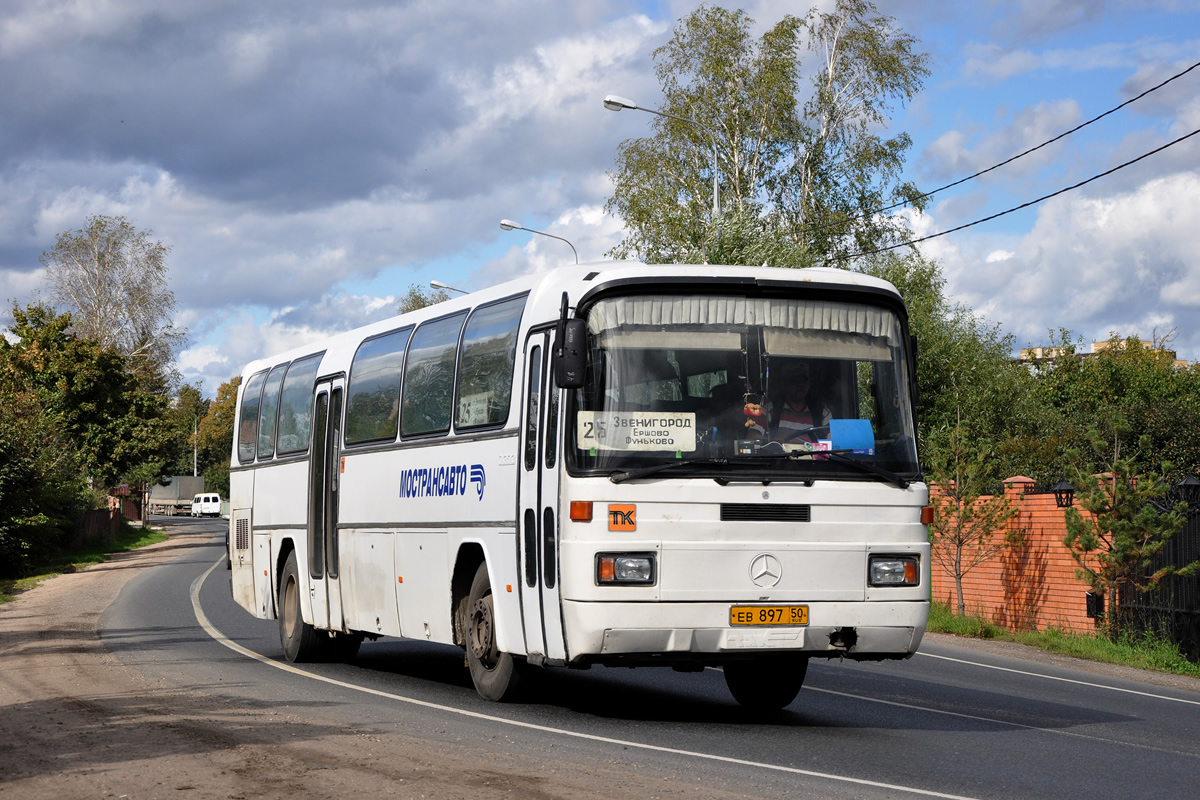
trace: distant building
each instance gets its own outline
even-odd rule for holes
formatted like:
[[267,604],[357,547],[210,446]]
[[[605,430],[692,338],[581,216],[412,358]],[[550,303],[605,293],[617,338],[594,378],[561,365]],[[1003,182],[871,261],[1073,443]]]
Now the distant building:
[[[1036,361],[1053,361],[1057,358],[1066,355],[1064,349],[1056,347],[1034,347],[1021,349],[1018,361],[1022,363],[1030,363]],[[1093,341],[1088,352],[1076,351],[1073,356],[1087,358],[1110,349],[1114,344],[1109,340],[1103,341]],[[1157,349],[1157,351],[1165,354],[1174,361],[1174,366],[1181,368],[1188,368],[1188,362],[1177,358],[1175,351]],[[1156,350],[1152,341],[1139,340],[1142,346],[1148,350]],[[1120,340],[1115,343],[1118,348],[1124,348],[1127,340]]]

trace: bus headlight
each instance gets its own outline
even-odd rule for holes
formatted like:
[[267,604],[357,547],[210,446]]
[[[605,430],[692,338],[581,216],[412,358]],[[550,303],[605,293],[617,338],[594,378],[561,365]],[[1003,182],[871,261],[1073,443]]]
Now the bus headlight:
[[869,560],[869,586],[915,586],[919,584],[920,576],[919,562],[916,556],[871,556]]
[[653,584],[655,580],[655,554],[597,554],[596,567],[596,580],[598,585],[615,584]]

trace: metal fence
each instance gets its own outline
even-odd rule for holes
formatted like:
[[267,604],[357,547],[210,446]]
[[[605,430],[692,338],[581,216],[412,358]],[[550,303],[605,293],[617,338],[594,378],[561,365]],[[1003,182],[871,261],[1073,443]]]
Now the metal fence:
[[[1131,621],[1142,631],[1168,637],[1178,646],[1188,659],[1194,662],[1200,661],[1200,574],[1185,578],[1176,577],[1165,580],[1158,589],[1148,592],[1129,591],[1121,597],[1121,605],[1129,611]],[[1151,572],[1169,565],[1184,567],[1200,558],[1200,498],[1194,488],[1196,484],[1182,482],[1173,487],[1164,497],[1163,508],[1169,508],[1182,501],[1188,502],[1187,518],[1181,531],[1167,543],[1153,561]]]

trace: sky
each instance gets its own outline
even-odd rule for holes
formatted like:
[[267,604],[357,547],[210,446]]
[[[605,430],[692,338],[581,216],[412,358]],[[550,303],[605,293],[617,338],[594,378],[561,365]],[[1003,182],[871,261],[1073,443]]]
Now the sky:
[[[120,216],[171,248],[169,281],[188,342],[177,358],[182,377],[210,397],[249,361],[391,315],[408,288],[436,280],[470,291],[574,260],[564,242],[498,227],[503,217],[571,241],[583,262],[598,260],[621,239],[621,223],[604,212],[616,148],[623,140],[649,135],[653,116],[635,111],[607,112],[601,100],[614,93],[651,108],[661,99],[651,54],[700,3],[682,0],[345,0],[204,0],[6,0],[0,7],[0,317],[0,329],[11,323],[10,309],[49,296],[38,256],[92,215]],[[912,137],[905,176],[927,192],[1003,161],[1115,107],[1200,61],[1200,0],[877,0],[876,5],[929,53],[931,74],[914,102],[896,110],[886,133]],[[1055,198],[917,245],[942,265],[948,295],[1013,337],[1016,347],[1049,343],[1050,331],[1068,330],[1086,342],[1119,336],[1170,337],[1180,359],[1200,360],[1200,143],[1197,136]],[[910,218],[916,236],[933,236],[1075,185],[1200,129],[1200,68],[1030,157],[935,195],[926,213]],[[833,0],[748,0],[717,4],[746,10],[760,33],[784,17],[832,7]]]

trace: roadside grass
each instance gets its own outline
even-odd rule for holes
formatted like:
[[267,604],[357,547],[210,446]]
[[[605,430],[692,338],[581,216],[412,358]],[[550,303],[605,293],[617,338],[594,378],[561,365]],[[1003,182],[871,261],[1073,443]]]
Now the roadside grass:
[[931,606],[927,631],[984,639],[1014,642],[1038,648],[1052,653],[1089,660],[1192,677],[1200,678],[1200,665],[1188,661],[1175,645],[1168,640],[1151,634],[1142,635],[1124,634],[1115,642],[1103,636],[1079,634],[1052,628],[1039,632],[1011,632],[979,616],[957,616],[946,603],[934,602]]
[[127,520],[121,519],[121,528],[114,542],[62,553],[55,561],[38,568],[36,574],[16,579],[0,579],[0,604],[11,602],[19,594],[35,587],[43,581],[58,575],[76,572],[88,566],[105,562],[111,554],[134,550],[169,539],[166,534],[154,529],[131,525]]

